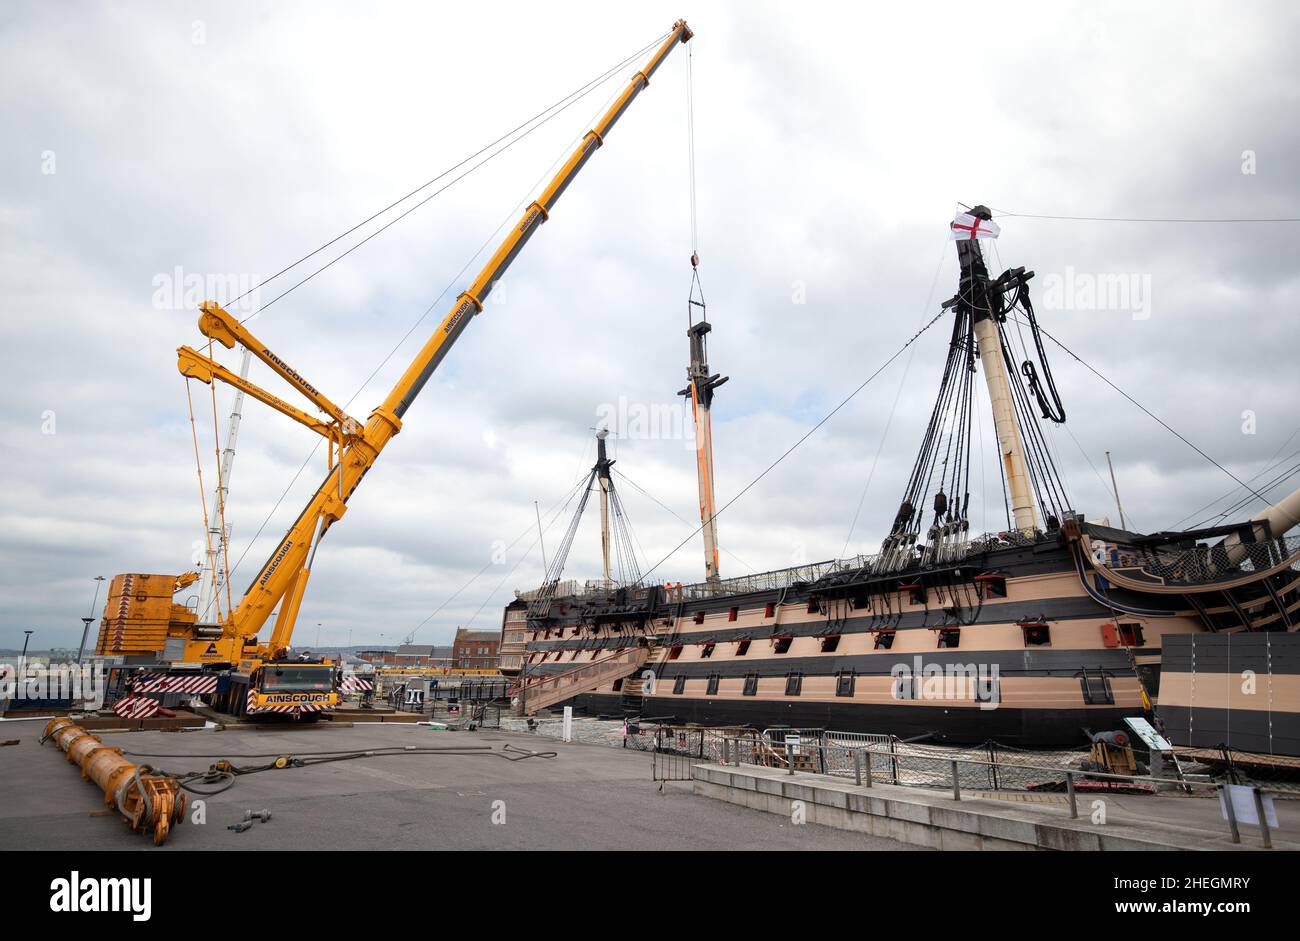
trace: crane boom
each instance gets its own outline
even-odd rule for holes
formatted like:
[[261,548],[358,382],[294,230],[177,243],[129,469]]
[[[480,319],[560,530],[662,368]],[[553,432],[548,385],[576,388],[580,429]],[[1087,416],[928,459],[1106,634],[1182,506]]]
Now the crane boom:
[[[401,430],[403,416],[474,316],[481,311],[487,296],[534,233],[547,220],[556,202],[641,91],[677,43],[685,43],[694,35],[681,19],[623,91],[585,136],[539,196],[530,204],[483,268],[454,304],[381,404],[370,415],[362,429],[340,428],[338,455],[316,492],[256,575],[223,627],[221,638],[192,641],[186,659],[238,661],[245,644],[252,643],[278,603],[279,613],[268,646],[270,656],[279,656],[287,649],[319,541],[346,510],[346,502],[389,441]],[[207,303],[200,321],[200,331],[228,348],[241,341],[337,422],[348,420],[345,414],[304,380],[216,304]]]

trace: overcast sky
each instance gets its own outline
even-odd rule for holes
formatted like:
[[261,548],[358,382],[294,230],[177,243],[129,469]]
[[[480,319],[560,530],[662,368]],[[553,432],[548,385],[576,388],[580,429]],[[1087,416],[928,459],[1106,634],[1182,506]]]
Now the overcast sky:
[[[1300,18],[1292,4],[875,5],[238,3],[6,4],[0,15],[0,258],[5,456],[0,494],[0,645],[76,646],[98,574],[185,571],[203,528],[185,385],[175,369],[175,347],[201,344],[194,302],[257,283],[633,54],[685,15],[692,26],[700,273],[714,326],[710,365],[731,378],[714,403],[718,495],[727,502],[889,357],[956,290],[957,264],[946,230],[958,201],[1012,213],[1109,217],[1283,217],[1300,215],[1300,83],[1294,61]],[[540,581],[534,500],[547,516],[591,464],[599,416],[668,415],[650,431],[610,439],[620,470],[654,498],[619,480],[645,568],[660,562],[698,523],[690,424],[681,410],[691,238],[687,150],[687,50],[678,48],[580,175],[431,382],[319,551],[295,640],[303,644],[373,643],[448,642],[458,624],[495,629],[512,591]],[[1243,480],[1300,450],[1296,224],[1161,224],[1006,218],[989,267],[1029,266],[1044,327]],[[382,398],[469,277],[458,274],[635,69],[629,66],[552,121],[255,318],[248,326],[322,390],[362,419]],[[945,320],[718,519],[724,577],[874,549],[896,511],[938,383],[949,326]],[[1077,510],[1117,518],[1104,475],[1110,449],[1130,525],[1147,531],[1200,522],[1234,482],[1058,351],[1049,348],[1070,421],[1053,438]],[[321,451],[292,485],[315,435],[250,400],[245,406],[228,508],[237,596],[292,521],[325,470]],[[1004,518],[986,404],[972,523],[995,530]],[[1046,288],[1118,276],[1137,290],[1126,305],[1088,303],[1086,294],[1044,303]],[[575,542],[565,576],[597,577],[600,549],[593,511]],[[391,213],[257,292],[263,304],[391,217]],[[654,570],[653,579],[701,580],[702,550],[694,538]],[[211,392],[193,385],[207,485],[214,478]],[[251,378],[288,398],[288,388],[258,364]],[[219,389],[217,410],[224,430],[230,392]],[[546,530],[552,550],[567,519]]]

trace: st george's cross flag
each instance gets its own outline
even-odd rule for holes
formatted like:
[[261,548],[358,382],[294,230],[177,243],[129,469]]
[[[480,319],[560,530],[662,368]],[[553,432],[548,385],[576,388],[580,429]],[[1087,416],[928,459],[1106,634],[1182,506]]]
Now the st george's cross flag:
[[1000,233],[1000,227],[993,221],[979,218],[967,213],[959,213],[951,224],[950,231],[952,240],[961,240],[989,238],[997,238]]

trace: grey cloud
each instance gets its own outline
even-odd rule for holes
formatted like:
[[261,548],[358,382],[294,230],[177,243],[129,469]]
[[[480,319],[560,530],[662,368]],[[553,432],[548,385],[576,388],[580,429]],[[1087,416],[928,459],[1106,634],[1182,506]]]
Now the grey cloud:
[[[153,278],[173,272],[265,276],[464,155],[664,29],[681,11],[659,2],[616,13],[594,3],[567,18],[563,36],[544,10],[525,4],[455,11],[320,4],[84,7],[73,21],[45,4],[13,6],[0,37],[5,145],[0,152],[0,306],[10,333],[4,348],[6,471],[0,494],[0,647],[34,626],[45,644],[75,644],[97,573],[182,570],[201,531],[190,424],[173,350],[200,341],[191,310],[156,309]],[[801,11],[780,4],[712,5],[693,20],[702,276],[715,325],[710,359],[733,380],[720,391],[715,416],[719,493],[726,502],[877,367],[955,290],[956,266],[945,223],[957,199],[1030,214],[1257,216],[1300,213],[1295,11],[1280,3],[1247,8],[1205,4],[1196,15],[1110,3],[1012,9],[999,18],[965,5]],[[602,404],[673,405],[684,375],[687,233],[683,60],[674,57],[629,112],[429,387],[321,550],[301,618],[330,642],[400,639],[532,523],[534,499],[549,508],[590,464],[590,429]],[[1297,426],[1295,226],[1148,226],[1005,218],[996,258],[1048,275],[1066,272],[1151,276],[1151,320],[1108,311],[1040,310],[1046,328],[1242,478],[1255,474]],[[347,400],[595,110],[593,97],[255,319],[267,342],[336,399]],[[724,575],[839,554],[899,386],[903,389],[849,551],[869,550],[891,520],[934,395],[947,331],[940,326],[720,518]],[[1050,346],[1076,439],[1097,467],[1112,450],[1130,516],[1146,528],[1165,527],[1230,489],[1231,481]],[[248,543],[315,443],[312,434],[247,403],[230,505],[241,588],[319,480],[324,456],[318,453],[251,547]],[[456,624],[495,625],[510,590],[539,580],[542,560],[530,534],[421,630],[421,641],[447,640]],[[679,438],[618,441],[619,467],[688,522],[697,516],[692,457]],[[691,529],[628,486],[623,493],[649,566],[667,555]],[[1114,513],[1108,489],[1065,431],[1054,435],[1078,509],[1093,517]],[[460,288],[458,284],[349,406],[361,418],[378,402]],[[567,571],[588,578],[599,566],[593,520],[588,520]],[[698,578],[700,549],[692,539],[654,577]],[[990,421],[983,429],[990,526],[1000,519]],[[427,35],[480,35],[491,27],[493,42],[427,45]],[[210,392],[194,387],[200,422],[211,422]],[[1258,173],[1240,173],[1241,151],[1256,151]],[[563,45],[565,56],[536,57],[536,43]],[[1244,410],[1257,413],[1258,434],[1240,433]],[[40,433],[45,411],[57,413],[58,435]],[[43,152],[54,151],[58,173],[41,174]],[[193,21],[205,23],[206,42],[191,42]]]

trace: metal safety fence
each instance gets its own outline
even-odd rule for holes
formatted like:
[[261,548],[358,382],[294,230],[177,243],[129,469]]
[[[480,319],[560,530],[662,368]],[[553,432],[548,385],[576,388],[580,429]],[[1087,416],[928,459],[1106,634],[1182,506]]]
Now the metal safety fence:
[[[903,741],[892,735],[839,732],[832,730],[778,728],[738,735],[719,731],[707,732],[703,752],[715,763],[721,750],[732,763],[750,764],[845,777],[856,777],[863,759],[871,761],[876,781],[898,785],[949,789],[956,782],[966,790],[1064,792],[1067,778],[1087,780],[1114,769],[1098,763],[1091,747],[1044,750],[1021,749],[992,741],[976,746],[949,746]],[[1131,777],[1136,781],[1194,781],[1257,785],[1283,797],[1300,797],[1300,759],[1235,752],[1224,749],[1178,749],[1169,758],[1135,748]],[[1156,785],[1137,783],[1130,790],[1151,791]]]
[[[843,752],[851,756],[853,784],[866,788],[887,784],[941,789],[955,801],[985,795],[1000,768],[1004,780],[1008,771],[1018,771],[1028,776],[1043,777],[1043,767],[960,755],[951,750],[940,755],[901,750],[899,742],[844,747],[822,744],[791,735],[780,745],[763,737],[722,737],[723,765],[739,767],[748,764],[784,768],[787,773],[814,772],[829,765],[828,752]],[[1256,784],[1235,787],[1239,782],[1216,779],[1210,775],[1179,773],[1175,776],[1115,773],[1096,769],[1066,768],[1057,768],[1034,789],[1062,792],[1071,818],[1079,818],[1078,793],[1155,793],[1159,791],[1181,791],[1190,796],[1219,796],[1224,818],[1233,843],[1241,843],[1239,820],[1241,794],[1254,809],[1248,812],[1247,822],[1258,827],[1264,849],[1272,847],[1271,803],[1276,799],[1300,799],[1295,790]]]
[[628,734],[624,746],[653,753],[653,781],[691,781],[691,768],[698,763],[721,763],[724,758],[724,742],[740,737],[753,737],[756,733],[743,727],[713,728],[657,724],[644,729],[639,726],[630,726],[629,731],[642,734]]
[[[874,782],[948,790],[954,785],[954,761],[957,785],[966,791],[1066,792],[1069,778],[1089,790],[1107,769],[1096,764],[1090,746],[1050,749],[1023,749],[992,741],[970,747],[904,741],[892,735],[805,728],[700,727],[639,720],[620,722],[574,717],[570,733],[572,740],[654,754],[656,780],[688,780],[691,763],[748,764],[855,779],[863,762],[869,761]],[[1300,798],[1300,759],[1217,749],[1175,748],[1172,761],[1151,754],[1134,742],[1132,783],[1123,786],[1135,793],[1187,780],[1203,783],[1257,785],[1282,798]],[[500,721],[506,731],[529,731],[545,737],[562,738],[563,722],[559,719],[519,719],[507,716]]]

